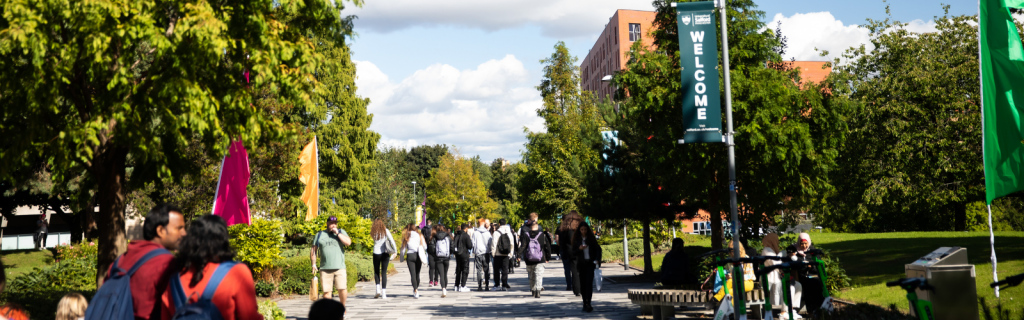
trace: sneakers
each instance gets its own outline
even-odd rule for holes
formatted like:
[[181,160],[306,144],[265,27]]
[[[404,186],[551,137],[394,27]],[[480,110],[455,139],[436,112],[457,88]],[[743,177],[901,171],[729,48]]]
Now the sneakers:
[[540,298],[540,291],[536,290],[533,290],[532,293],[534,298]]
[[460,289],[462,289],[461,292],[469,292],[471,291],[468,287],[464,286]]
[[381,292],[381,299],[387,299],[386,290],[387,289],[382,289]]
[[377,284],[376,287],[376,294],[374,298],[375,299],[380,298],[382,290],[381,285]]
[[416,292],[414,292],[413,298],[415,299],[419,299],[419,295],[418,291]]
[[444,298],[447,296],[447,291],[446,289],[442,289],[442,293],[441,297]]

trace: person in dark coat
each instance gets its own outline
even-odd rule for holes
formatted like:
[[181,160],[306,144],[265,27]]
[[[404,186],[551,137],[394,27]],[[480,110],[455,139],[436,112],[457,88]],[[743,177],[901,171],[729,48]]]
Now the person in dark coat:
[[[823,290],[823,285],[816,267],[804,267],[793,270],[799,283],[801,297],[801,301],[809,313],[813,313],[819,309],[824,301]],[[813,255],[810,252],[816,249],[812,244],[809,234],[805,233],[801,233],[798,237],[797,242],[787,247],[787,253],[790,258],[799,261],[814,261]]]
[[423,236],[428,238],[427,245],[428,281],[428,286],[438,286],[439,274],[436,263],[436,252],[434,246],[434,241],[429,237],[433,232],[433,226],[432,222],[428,220],[426,226],[420,229]]
[[[533,221],[527,221],[526,225],[520,233],[520,238],[522,243],[518,256],[522,257],[523,261],[527,266],[528,276],[532,294],[536,298],[540,298],[540,293],[543,289],[541,280],[544,272],[544,265],[550,258],[550,254],[549,243],[538,224]],[[533,241],[537,241],[540,251],[540,255],[539,260],[531,260],[530,246]]]
[[562,263],[566,282],[566,291],[573,291],[576,296],[580,296],[580,281],[572,244],[574,235],[583,219],[576,211],[571,211],[567,214],[563,215],[559,228],[556,232],[555,239],[559,247],[560,259]]
[[664,286],[677,286],[697,283],[697,279],[690,270],[690,264],[688,256],[684,250],[685,242],[679,238],[674,238],[672,244],[672,248],[665,256],[662,263],[661,270],[662,276],[661,281]]
[[455,236],[451,252],[456,256],[456,268],[455,277],[456,275],[455,288],[457,292],[466,292],[470,291],[467,286],[467,281],[469,273],[469,263],[470,251],[473,249],[471,236],[467,232],[469,225],[465,223],[460,226],[460,227]]
[[595,269],[597,269],[602,259],[602,250],[590,226],[585,222],[581,222],[573,238],[572,245],[577,262],[577,266],[579,275],[580,291],[583,301],[583,312],[592,312],[593,308],[591,304],[593,293],[593,284]]
[[[446,258],[440,258],[436,257],[436,252],[430,251],[427,256],[432,256],[436,259],[435,264],[436,274],[435,285],[441,286],[442,290],[442,298],[446,297],[448,280],[447,273],[449,269],[450,257]],[[451,236],[441,225],[435,225],[429,235],[430,239],[427,241],[429,250],[433,250],[436,246],[437,242],[447,239],[449,243],[453,243]]]

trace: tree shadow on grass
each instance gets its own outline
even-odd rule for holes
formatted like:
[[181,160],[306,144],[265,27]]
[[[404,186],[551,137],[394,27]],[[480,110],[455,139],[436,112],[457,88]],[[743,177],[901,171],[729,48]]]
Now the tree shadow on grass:
[[[831,250],[831,254],[839,259],[847,273],[852,278],[851,285],[873,285],[905,276],[905,265],[910,263],[940,247],[966,247],[969,264],[982,264],[989,263],[990,248],[988,236],[979,237],[947,238],[930,237],[926,238],[862,239],[836,242],[820,245],[825,249]],[[1024,260],[1024,237],[997,236],[995,241],[997,254],[1000,262]]]

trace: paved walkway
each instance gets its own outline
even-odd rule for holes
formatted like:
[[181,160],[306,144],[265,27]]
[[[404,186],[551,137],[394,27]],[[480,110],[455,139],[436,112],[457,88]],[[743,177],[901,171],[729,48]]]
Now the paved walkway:
[[[627,288],[650,287],[652,284],[616,284],[606,280],[603,285],[603,292],[595,292],[592,303],[595,309],[593,313],[582,313],[582,299],[565,290],[565,283],[561,261],[556,260],[546,264],[543,283],[545,290],[539,299],[532,297],[528,284],[528,277],[524,263],[509,276],[510,291],[476,291],[475,269],[470,269],[471,292],[455,292],[451,290],[454,282],[455,261],[451,261],[448,274],[449,292],[446,298],[440,298],[440,288],[427,286],[427,265],[422,266],[421,275],[420,299],[413,299],[409,273],[405,263],[392,262],[399,273],[388,277],[388,300],[374,299],[376,285],[371,281],[357,283],[355,293],[350,293],[348,298],[346,319],[530,319],[553,318],[576,319],[637,319],[640,314],[640,307],[629,302],[626,295]],[[278,305],[286,312],[288,319],[305,320],[312,302],[305,296],[294,296],[290,299],[279,300]],[[606,264],[601,268],[605,277],[611,276],[632,275],[640,272],[633,269],[626,272],[621,264]]]

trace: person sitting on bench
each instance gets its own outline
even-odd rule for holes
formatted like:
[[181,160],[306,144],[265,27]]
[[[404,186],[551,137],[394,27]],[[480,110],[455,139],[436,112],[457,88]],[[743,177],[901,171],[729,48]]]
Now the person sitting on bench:
[[683,285],[689,285],[698,283],[697,279],[690,270],[691,266],[688,256],[684,250],[685,243],[683,239],[675,238],[672,242],[672,248],[665,256],[662,263],[661,271],[662,275],[661,280],[662,286],[668,288],[679,287]]

